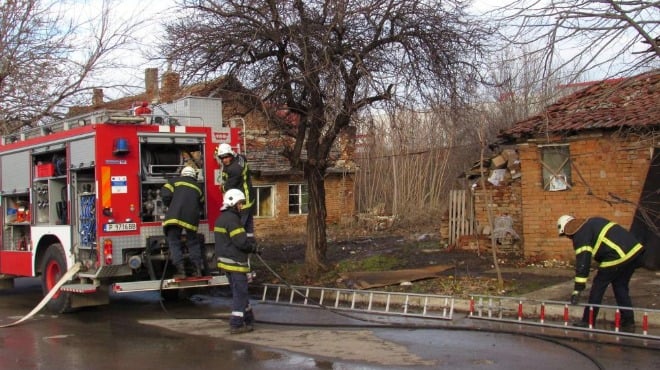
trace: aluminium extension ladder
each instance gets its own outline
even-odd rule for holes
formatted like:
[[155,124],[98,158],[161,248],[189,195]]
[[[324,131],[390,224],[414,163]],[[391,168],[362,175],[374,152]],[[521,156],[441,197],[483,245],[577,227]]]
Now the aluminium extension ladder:
[[[567,302],[562,301],[542,300],[514,297],[479,295],[473,295],[470,300],[468,318],[486,320],[577,330],[607,334],[612,334],[651,339],[660,339],[659,328],[649,326],[649,317],[652,316],[654,320],[660,320],[660,310],[634,307],[623,307],[599,304],[585,304],[571,305]],[[634,312],[637,328],[635,333],[621,332],[621,312],[624,308]],[[584,328],[573,326],[571,320],[580,320],[586,306],[589,310],[589,318],[588,327]],[[594,320],[593,309],[599,307],[598,322]]]
[[451,320],[453,315],[454,307],[454,298],[450,296],[424,294],[345,289],[321,287],[284,285],[276,284],[264,284],[262,302],[269,303],[313,307],[321,307],[333,310],[342,310],[366,313]]

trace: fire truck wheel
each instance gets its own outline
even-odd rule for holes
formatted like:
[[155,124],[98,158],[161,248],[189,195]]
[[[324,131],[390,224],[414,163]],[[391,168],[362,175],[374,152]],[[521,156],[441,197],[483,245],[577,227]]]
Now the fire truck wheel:
[[[61,244],[52,244],[47,249],[43,257],[41,270],[42,274],[42,289],[44,296],[48,294],[52,287],[56,285],[59,280],[66,272],[66,262],[63,250]],[[48,309],[55,313],[65,313],[71,311],[71,293],[65,292],[57,292],[47,304]]]

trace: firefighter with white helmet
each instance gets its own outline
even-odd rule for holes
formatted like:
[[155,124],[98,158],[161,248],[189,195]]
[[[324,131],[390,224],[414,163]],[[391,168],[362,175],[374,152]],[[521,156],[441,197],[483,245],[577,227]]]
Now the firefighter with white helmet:
[[243,155],[235,153],[229,144],[222,143],[217,146],[216,154],[222,165],[222,191],[226,192],[231,189],[239,189],[245,196],[245,203],[241,211],[241,220],[249,237],[254,239],[254,223],[253,219],[254,189],[253,191],[250,169],[247,160]]
[[215,246],[218,268],[226,272],[232,293],[232,302],[230,322],[230,334],[238,334],[253,331],[254,315],[249,302],[248,287],[248,273],[250,272],[249,253],[259,253],[257,246],[247,235],[240,217],[240,212],[246,201],[245,195],[239,189],[229,189],[223,196],[222,212],[216,220],[214,228]]
[[200,184],[196,181],[197,171],[193,167],[187,166],[182,169],[179,177],[170,180],[161,188],[161,195],[164,203],[168,208],[163,223],[164,232],[167,238],[171,260],[176,269],[175,278],[186,278],[186,273],[181,238],[184,229],[186,232],[186,244],[193,267],[192,276],[197,277],[202,276],[203,262],[200,243],[197,233],[200,217],[200,210],[204,200],[204,194]]
[[[643,265],[644,247],[634,236],[620,225],[601,217],[579,218],[568,215],[563,215],[557,219],[557,227],[559,236],[565,236],[572,240],[573,246],[576,256],[574,290],[571,296],[571,304],[578,304],[580,292],[585,289],[589,274],[592,258],[599,264],[598,271],[593,280],[588,300],[588,304],[601,304],[606,289],[611,283],[617,305],[621,307],[632,307],[632,303],[629,293],[629,283],[635,270]],[[595,324],[598,311],[598,307],[593,307],[593,313],[590,319],[590,306],[585,306],[582,320],[573,325],[584,327]],[[625,331],[634,331],[634,313],[630,310],[621,310],[621,329]]]
[[217,157],[221,158],[229,155],[234,156],[235,154],[230,145],[226,143],[222,143],[218,145],[217,152]]
[[573,216],[567,215],[563,215],[558,219],[557,223],[558,233],[559,236],[563,236],[566,225],[571,221],[575,219]]

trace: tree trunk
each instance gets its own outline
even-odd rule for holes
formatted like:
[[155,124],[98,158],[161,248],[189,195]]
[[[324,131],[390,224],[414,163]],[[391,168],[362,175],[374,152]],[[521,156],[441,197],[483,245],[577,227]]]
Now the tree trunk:
[[325,197],[324,178],[322,172],[316,167],[308,164],[306,169],[309,197],[308,205],[309,207],[307,219],[306,247],[305,258],[305,266],[307,275],[311,277],[316,277],[318,273],[327,269],[326,264],[327,241],[326,234],[326,217],[327,213],[326,208]]

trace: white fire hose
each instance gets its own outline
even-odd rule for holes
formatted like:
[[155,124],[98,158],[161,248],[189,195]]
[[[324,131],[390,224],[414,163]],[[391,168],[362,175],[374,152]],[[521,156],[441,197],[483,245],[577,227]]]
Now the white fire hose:
[[27,320],[39,312],[64,284],[68,281],[80,270],[81,264],[78,262],[73,265],[60,279],[52,288],[48,293],[35,308],[26,315],[18,320],[12,323],[4,325],[0,325],[0,328],[4,328],[13,326],[17,325],[26,320]]

